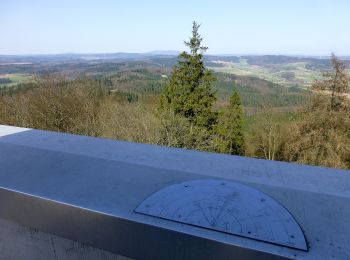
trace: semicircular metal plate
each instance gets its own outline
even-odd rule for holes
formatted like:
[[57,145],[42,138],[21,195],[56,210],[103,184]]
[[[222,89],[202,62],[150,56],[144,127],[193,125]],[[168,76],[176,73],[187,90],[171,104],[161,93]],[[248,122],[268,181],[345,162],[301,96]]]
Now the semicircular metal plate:
[[135,212],[187,224],[254,239],[275,244],[303,250],[307,250],[307,246],[304,235],[299,225],[291,214],[279,203],[269,196],[255,189],[239,183],[214,179],[201,179],[199,180],[194,180],[168,186],[153,194],[141,203],[135,210]]

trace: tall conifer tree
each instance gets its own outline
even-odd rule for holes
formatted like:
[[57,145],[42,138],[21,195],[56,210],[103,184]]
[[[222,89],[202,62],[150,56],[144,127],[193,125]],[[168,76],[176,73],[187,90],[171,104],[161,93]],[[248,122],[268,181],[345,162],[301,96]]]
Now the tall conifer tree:
[[244,141],[243,136],[243,120],[244,114],[240,96],[238,92],[234,91],[230,99],[230,103],[220,115],[218,121],[216,128],[217,137],[216,142],[218,152],[238,155],[242,154]]
[[216,119],[216,114],[212,109],[216,99],[215,93],[212,89],[212,86],[216,79],[212,74],[212,72],[205,67],[203,59],[203,54],[207,49],[207,47],[202,46],[202,38],[198,31],[200,26],[200,25],[193,21],[192,36],[188,42],[184,44],[191,49],[189,53],[184,51],[179,56],[178,64],[174,68],[172,73],[170,82],[167,87],[166,87],[161,99],[161,109],[170,109],[176,114],[180,115],[188,119],[193,126],[204,127],[210,130]]

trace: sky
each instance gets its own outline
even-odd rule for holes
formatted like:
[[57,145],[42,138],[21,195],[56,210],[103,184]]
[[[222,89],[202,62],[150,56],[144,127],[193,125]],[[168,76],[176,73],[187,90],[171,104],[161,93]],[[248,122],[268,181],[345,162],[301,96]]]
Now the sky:
[[200,30],[204,45],[209,47],[208,54],[272,54],[307,55],[329,55],[332,51],[337,55],[350,55],[350,0],[172,0],[36,0],[0,0],[0,55],[25,54],[91,53],[140,52],[147,52],[157,50],[186,50],[183,41],[190,37],[192,21],[196,20],[201,26]]

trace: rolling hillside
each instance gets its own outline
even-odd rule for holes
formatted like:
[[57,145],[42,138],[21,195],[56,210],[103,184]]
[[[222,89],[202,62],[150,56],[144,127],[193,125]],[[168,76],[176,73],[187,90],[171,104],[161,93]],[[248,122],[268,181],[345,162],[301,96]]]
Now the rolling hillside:
[[[146,93],[159,94],[167,83],[173,66],[177,63],[177,56],[172,53],[162,53],[157,52],[144,54],[126,53],[104,54],[71,54],[27,56],[0,56],[0,88],[7,88],[31,81],[34,75],[46,75],[50,74],[63,75],[69,79],[79,78],[86,75],[102,81],[112,90],[134,95],[142,95]],[[210,55],[205,57],[205,61],[208,67],[214,71],[218,79],[216,84],[219,100],[218,105],[225,104],[233,89],[239,91],[243,98],[243,102],[246,107],[255,107],[262,103],[268,102],[275,107],[284,107],[297,106],[304,101],[304,89],[316,79],[320,78],[322,71],[329,69],[329,60],[325,58],[318,58],[279,56],[220,56]],[[346,61],[349,65],[350,61]]]

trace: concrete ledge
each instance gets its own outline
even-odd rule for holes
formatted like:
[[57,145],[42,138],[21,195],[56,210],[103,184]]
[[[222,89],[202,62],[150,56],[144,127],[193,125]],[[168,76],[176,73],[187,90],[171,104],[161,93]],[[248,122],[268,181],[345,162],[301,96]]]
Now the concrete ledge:
[[[286,257],[296,259],[350,259],[350,246],[348,242],[350,235],[350,171],[339,170],[238,157],[102,139],[36,130],[0,126],[0,214],[0,218],[9,220],[18,224],[75,241],[119,255],[140,259],[233,259],[269,259]],[[288,209],[302,227],[309,246],[307,252],[245,238],[135,213],[134,210],[143,200],[156,191],[171,184],[188,180],[208,178],[209,177],[236,181],[257,189],[274,198]]]

